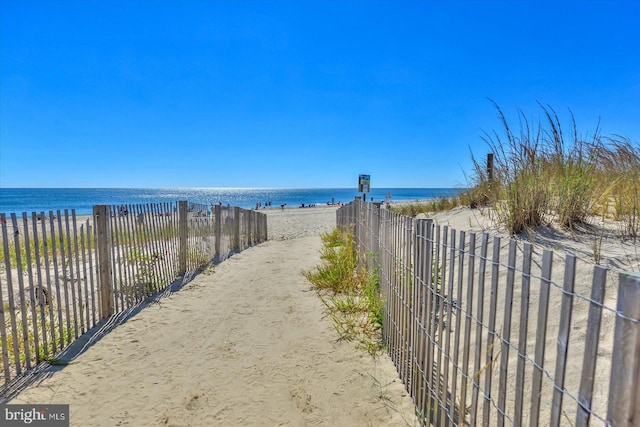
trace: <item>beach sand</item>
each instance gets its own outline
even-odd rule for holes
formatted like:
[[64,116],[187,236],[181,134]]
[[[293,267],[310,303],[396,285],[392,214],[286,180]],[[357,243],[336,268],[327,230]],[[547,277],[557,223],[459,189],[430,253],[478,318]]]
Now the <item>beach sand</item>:
[[98,340],[83,339],[73,347],[84,347],[80,354],[63,358],[67,366],[53,366],[38,374],[34,382],[9,403],[69,403],[71,426],[178,426],[315,425],[358,426],[417,425],[413,405],[389,358],[383,355],[374,360],[366,351],[355,348],[355,343],[340,342],[330,319],[324,315],[324,307],[301,272],[319,263],[320,234],[334,227],[336,207],[269,209],[269,241],[238,254],[200,275],[179,291],[148,305]]

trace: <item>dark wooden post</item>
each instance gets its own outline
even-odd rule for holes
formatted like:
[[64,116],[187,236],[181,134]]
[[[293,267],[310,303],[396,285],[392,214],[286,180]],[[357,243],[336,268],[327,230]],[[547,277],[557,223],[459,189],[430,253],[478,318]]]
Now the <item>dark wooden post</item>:
[[215,231],[214,229],[215,237],[215,258],[219,257],[221,253],[222,226],[222,206],[218,204],[214,206],[215,218],[214,216],[215,224]]
[[254,212],[256,211],[251,210],[249,212],[248,210],[247,221],[247,234],[248,246],[252,246],[253,244],[253,228]]
[[240,249],[240,218],[241,220],[240,213],[240,208],[238,207],[234,207],[233,210],[234,210],[233,241],[233,249],[239,251]]
[[494,180],[494,154],[492,153],[488,153],[487,158],[487,173],[488,181],[491,182]]
[[187,201],[178,201],[179,211],[179,275],[185,275],[187,268],[188,239],[188,212]]

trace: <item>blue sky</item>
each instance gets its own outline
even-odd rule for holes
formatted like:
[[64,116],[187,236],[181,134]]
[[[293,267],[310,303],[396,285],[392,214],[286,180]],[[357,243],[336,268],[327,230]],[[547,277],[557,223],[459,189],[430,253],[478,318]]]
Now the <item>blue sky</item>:
[[359,173],[370,173],[373,187],[453,187],[465,185],[465,172],[471,171],[469,149],[481,158],[488,152],[481,134],[501,129],[496,111],[488,98],[495,100],[517,128],[519,108],[534,122],[542,117],[537,101],[553,107],[567,127],[570,108],[582,135],[592,134],[599,122],[602,135],[620,134],[640,142],[640,2],[628,1],[512,1],[198,1],[120,0],[56,1],[0,0],[0,187],[354,187]]

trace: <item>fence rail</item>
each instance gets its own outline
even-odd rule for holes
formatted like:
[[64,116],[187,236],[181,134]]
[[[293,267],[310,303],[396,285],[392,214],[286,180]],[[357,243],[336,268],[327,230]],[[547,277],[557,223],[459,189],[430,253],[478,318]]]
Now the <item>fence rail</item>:
[[93,215],[79,216],[72,210],[61,210],[28,214],[0,214],[0,302],[0,337],[2,354],[0,365],[5,385],[44,360],[52,360],[57,353],[101,321],[130,308],[151,295],[168,288],[179,277],[185,282],[199,269],[210,263],[223,261],[230,255],[267,239],[267,220],[264,214],[236,207],[204,206],[183,202],[112,206],[102,205],[94,206]]
[[[530,243],[458,231],[436,225],[430,220],[415,220],[357,199],[337,211],[337,226],[353,228],[362,262],[378,271],[381,292],[385,301],[384,341],[401,377],[413,399],[423,424],[487,426],[591,425],[640,426],[640,274],[620,273],[619,283],[607,283],[607,269],[598,265],[591,269],[577,268],[579,260],[571,254],[565,256],[564,269],[555,269],[554,252],[549,249],[538,255]],[[605,290],[614,301],[617,293],[617,305],[614,309],[605,303]]]

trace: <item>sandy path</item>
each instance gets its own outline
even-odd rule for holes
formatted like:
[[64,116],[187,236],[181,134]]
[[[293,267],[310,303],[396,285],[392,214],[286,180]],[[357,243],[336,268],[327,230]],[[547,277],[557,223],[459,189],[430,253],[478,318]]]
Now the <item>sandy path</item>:
[[155,425],[213,426],[270,425],[414,425],[413,405],[387,356],[374,360],[364,351],[355,349],[353,343],[336,342],[337,335],[320,302],[300,272],[319,263],[320,233],[335,224],[335,208],[270,211],[270,236],[275,239],[235,255],[209,272],[200,275],[180,291],[145,308],[74,359],[71,365],[50,369],[58,371],[25,390],[10,403],[70,403],[72,426]]

